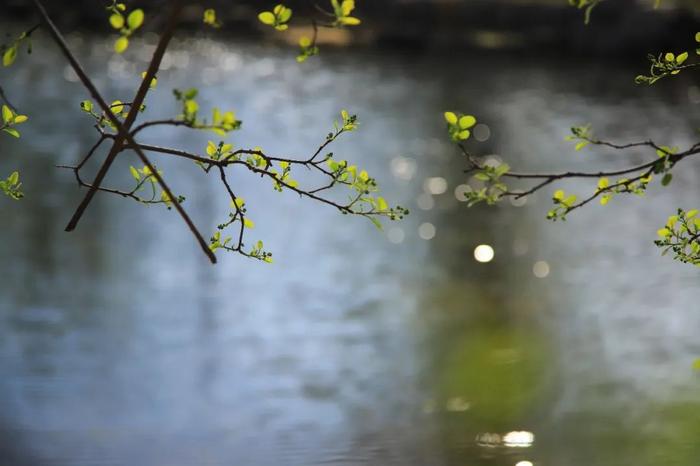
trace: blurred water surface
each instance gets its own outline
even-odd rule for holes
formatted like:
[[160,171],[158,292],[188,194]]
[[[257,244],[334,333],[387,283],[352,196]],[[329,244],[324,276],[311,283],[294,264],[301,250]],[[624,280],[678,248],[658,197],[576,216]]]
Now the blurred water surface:
[[[377,177],[387,198],[412,210],[411,218],[379,232],[366,220],[349,218],[290,194],[279,194],[256,178],[240,173],[232,178],[257,225],[252,234],[276,254],[272,266],[224,255],[215,268],[208,264],[175,213],[100,195],[74,234],[61,231],[80,195],[71,174],[52,166],[76,161],[96,138],[77,104],[87,96],[47,41],[1,82],[18,106],[32,115],[20,141],[0,140],[0,172],[21,168],[27,199],[0,205],[0,460],[15,465],[511,465],[696,465],[700,454],[700,396],[690,364],[700,354],[697,270],[661,257],[651,243],[657,228],[676,207],[694,208],[700,193],[694,167],[678,172],[670,189],[652,188],[646,199],[616,199],[605,208],[595,205],[556,225],[545,221],[549,192],[530,198],[525,206],[467,210],[454,194],[467,181],[460,158],[445,140],[441,113],[449,107],[475,113],[485,125],[473,150],[505,158],[512,166],[531,170],[618,166],[650,155],[575,151],[563,139],[572,124],[594,122],[600,136],[626,141],[656,137],[661,143],[686,144],[692,142],[700,92],[683,76],[648,90],[631,84],[638,70],[614,63],[540,61],[509,56],[410,55],[396,52],[330,51],[300,67],[290,51],[245,44],[197,40],[175,44],[148,104],[147,117],[169,116],[178,112],[169,89],[202,86],[200,106],[234,107],[245,126],[231,138],[238,148],[261,145],[269,152],[305,157],[318,146],[342,107],[360,115],[361,129],[339,141],[333,152],[358,163]],[[108,59],[108,41],[73,35],[71,42],[108,99],[129,100],[151,48]],[[172,186],[188,197],[186,207],[207,234],[225,217],[228,201],[219,184],[185,162],[157,158]],[[144,133],[144,140],[202,152],[209,135],[166,129]],[[473,249],[481,243],[494,247],[495,260],[484,265],[473,260]],[[130,154],[117,164],[111,183],[127,183]],[[576,183],[566,189],[582,194],[594,187]]]

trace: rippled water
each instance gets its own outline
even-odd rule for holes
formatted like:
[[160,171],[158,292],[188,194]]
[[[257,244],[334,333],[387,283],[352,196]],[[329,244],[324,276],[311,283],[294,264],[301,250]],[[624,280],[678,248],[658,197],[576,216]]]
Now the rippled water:
[[[700,454],[700,381],[690,366],[699,353],[698,271],[661,257],[651,243],[658,227],[677,206],[694,207],[700,193],[692,167],[676,175],[672,189],[653,188],[646,199],[615,199],[608,207],[593,206],[556,225],[545,221],[549,192],[530,199],[525,207],[467,208],[452,193],[466,181],[461,160],[445,139],[441,113],[446,107],[471,111],[490,128],[490,139],[473,147],[527,169],[625,165],[626,156],[616,153],[574,152],[563,139],[570,125],[593,121],[600,135],[630,140],[654,137],[664,143],[687,144],[694,135],[698,90],[681,77],[650,90],[630,83],[638,70],[613,63],[526,60],[505,56],[412,55],[395,52],[329,52],[300,68],[289,51],[244,44],[199,41],[176,44],[147,109],[151,117],[176,113],[169,88],[201,85],[201,106],[233,106],[245,125],[232,139],[238,147],[261,145],[269,152],[304,156],[317,147],[341,107],[360,115],[362,129],[339,142],[335,154],[355,160],[378,178],[388,199],[412,209],[411,218],[380,233],[364,220],[348,218],[290,194],[279,194],[246,174],[233,177],[256,223],[255,233],[275,254],[275,265],[263,265],[235,256],[221,257],[219,266],[208,264],[175,214],[100,195],[74,235],[61,231],[80,196],[70,173],[53,168],[54,164],[74,162],[95,138],[77,103],[87,96],[44,40],[35,56],[2,82],[17,105],[32,115],[21,142],[0,138],[0,172],[21,168],[28,198],[18,203],[0,200],[0,457],[6,464],[57,465],[530,465],[696,465]],[[200,227],[210,232],[226,213],[225,192],[186,162],[162,162],[169,182],[188,197],[187,206]],[[108,99],[128,100],[149,53],[131,55],[135,63],[103,59],[108,43],[74,37],[72,41]],[[145,139],[200,151],[209,136],[184,131],[154,130]],[[496,254],[492,263],[478,264],[471,253],[481,243],[493,246]],[[427,178],[445,178],[446,193],[433,196],[423,194]],[[544,261],[550,270],[544,279],[533,275],[533,264]],[[128,182],[127,159],[111,182]],[[592,187],[575,183],[568,188],[581,194]],[[431,180],[427,187],[442,190],[443,180]]]

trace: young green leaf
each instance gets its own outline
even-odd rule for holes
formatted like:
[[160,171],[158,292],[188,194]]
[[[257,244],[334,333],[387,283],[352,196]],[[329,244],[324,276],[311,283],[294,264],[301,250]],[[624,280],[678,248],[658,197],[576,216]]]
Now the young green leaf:
[[203,22],[208,25],[212,27],[217,28],[221,27],[221,24],[217,19],[216,11],[213,9],[207,9],[204,11],[203,18]]
[[15,61],[17,56],[18,51],[16,45],[9,47],[5,51],[3,55],[3,66],[8,67],[12,65]]
[[141,27],[144,21],[145,15],[143,9],[137,9],[132,11],[129,15],[127,19],[127,23],[129,27],[132,31],[137,29]]
[[115,41],[114,48],[115,52],[120,54],[126,51],[129,45],[129,39],[126,37],[121,36],[123,37],[121,37]]
[[110,107],[112,111],[115,115],[117,115],[121,114],[124,110],[124,106],[122,102],[118,100],[116,100],[111,103]]
[[12,128],[4,128],[3,131],[7,133],[16,138],[20,138],[20,134],[16,129]]
[[109,20],[110,24],[114,29],[119,30],[123,28],[125,23],[124,17],[120,14],[115,13],[110,16]]
[[141,178],[140,174],[136,168],[132,166],[130,166],[130,172],[133,178],[138,182],[142,179]]
[[461,129],[468,129],[475,125],[476,123],[476,119],[474,116],[470,115],[464,115],[466,116],[462,116],[459,120],[459,125]]
[[274,25],[276,20],[275,16],[272,12],[266,11],[261,13],[258,16],[259,20],[264,24],[269,25]]
[[3,105],[2,108],[2,116],[4,123],[9,124],[11,124],[13,119],[14,119],[14,112],[7,105]]

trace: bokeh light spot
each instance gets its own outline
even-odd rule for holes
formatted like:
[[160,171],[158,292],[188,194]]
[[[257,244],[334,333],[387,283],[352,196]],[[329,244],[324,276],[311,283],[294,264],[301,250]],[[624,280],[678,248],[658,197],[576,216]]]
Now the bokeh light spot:
[[430,240],[434,238],[436,234],[436,227],[431,223],[427,222],[420,225],[418,231],[420,237],[425,240]]
[[533,274],[538,278],[546,278],[550,272],[550,268],[549,264],[545,261],[539,261],[534,264],[533,269]]
[[518,447],[523,448],[530,447],[534,442],[534,435],[532,432],[524,431],[512,431],[504,435],[503,440],[505,446],[510,447]]
[[487,263],[493,260],[495,254],[494,250],[491,246],[487,245],[480,245],[475,248],[474,252],[474,256],[477,261],[483,263]]
[[423,187],[425,192],[434,195],[439,195],[444,193],[447,191],[448,185],[446,179],[441,177],[431,177],[425,179]]
[[416,165],[415,161],[407,157],[397,156],[391,160],[390,168],[393,175],[397,178],[406,181],[410,181],[415,174],[416,170]]

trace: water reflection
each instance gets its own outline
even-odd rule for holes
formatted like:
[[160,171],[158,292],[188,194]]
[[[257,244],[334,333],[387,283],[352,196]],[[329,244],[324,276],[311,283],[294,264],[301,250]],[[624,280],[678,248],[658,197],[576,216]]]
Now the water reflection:
[[[22,155],[0,159],[0,169],[21,168],[29,196],[22,204],[0,202],[0,215],[7,220],[0,233],[0,451],[11,464],[281,464],[484,465],[575,464],[696,465],[699,398],[689,364],[699,353],[696,273],[658,257],[649,242],[670,208],[700,194],[691,173],[678,173],[679,191],[653,191],[645,202],[628,201],[583,211],[565,224],[547,225],[543,219],[545,202],[532,197],[522,207],[466,210],[460,199],[468,183],[460,159],[444,140],[440,116],[445,108],[460,108],[481,116],[482,154],[498,154],[514,166],[577,167],[590,162],[570,153],[561,140],[570,124],[591,121],[613,134],[638,140],[635,128],[648,128],[647,115],[661,116],[672,127],[651,129],[683,143],[695,134],[686,118],[700,113],[685,93],[648,94],[628,84],[634,70],[611,68],[579,78],[586,64],[522,62],[514,74],[512,59],[488,60],[479,82],[461,79],[468,71],[455,57],[327,53],[301,68],[289,53],[257,46],[201,41],[176,43],[147,112],[152,116],[175,112],[168,89],[207,82],[202,107],[226,100],[244,120],[244,130],[234,136],[237,147],[264,144],[266,150],[301,156],[314,147],[339,109],[350,104],[363,121],[362,130],[337,146],[337,154],[356,160],[379,178],[387,197],[413,210],[410,218],[380,234],[373,226],[270,190],[260,190],[259,179],[241,176],[235,180],[256,216],[256,232],[276,254],[272,267],[227,257],[214,269],[207,264],[174,214],[101,196],[75,235],[65,235],[61,227],[79,196],[70,175],[51,166],[71,162],[94,140],[88,124],[78,126],[83,91],[68,72],[57,87],[51,50],[39,48],[34,63],[2,83],[22,106],[47,109],[33,118],[23,141],[0,140],[3,152]],[[116,60],[105,68],[101,60],[110,43],[90,38],[75,42],[91,73],[110,98],[130,94],[147,56],[136,55],[136,64]],[[227,205],[226,197],[184,164],[162,164],[171,184],[183,187],[197,224],[213,229]],[[206,135],[154,131],[146,138],[198,151],[206,145]],[[473,253],[479,244],[491,247],[490,261],[476,263]],[[113,182],[128,178],[129,159],[119,161]]]

